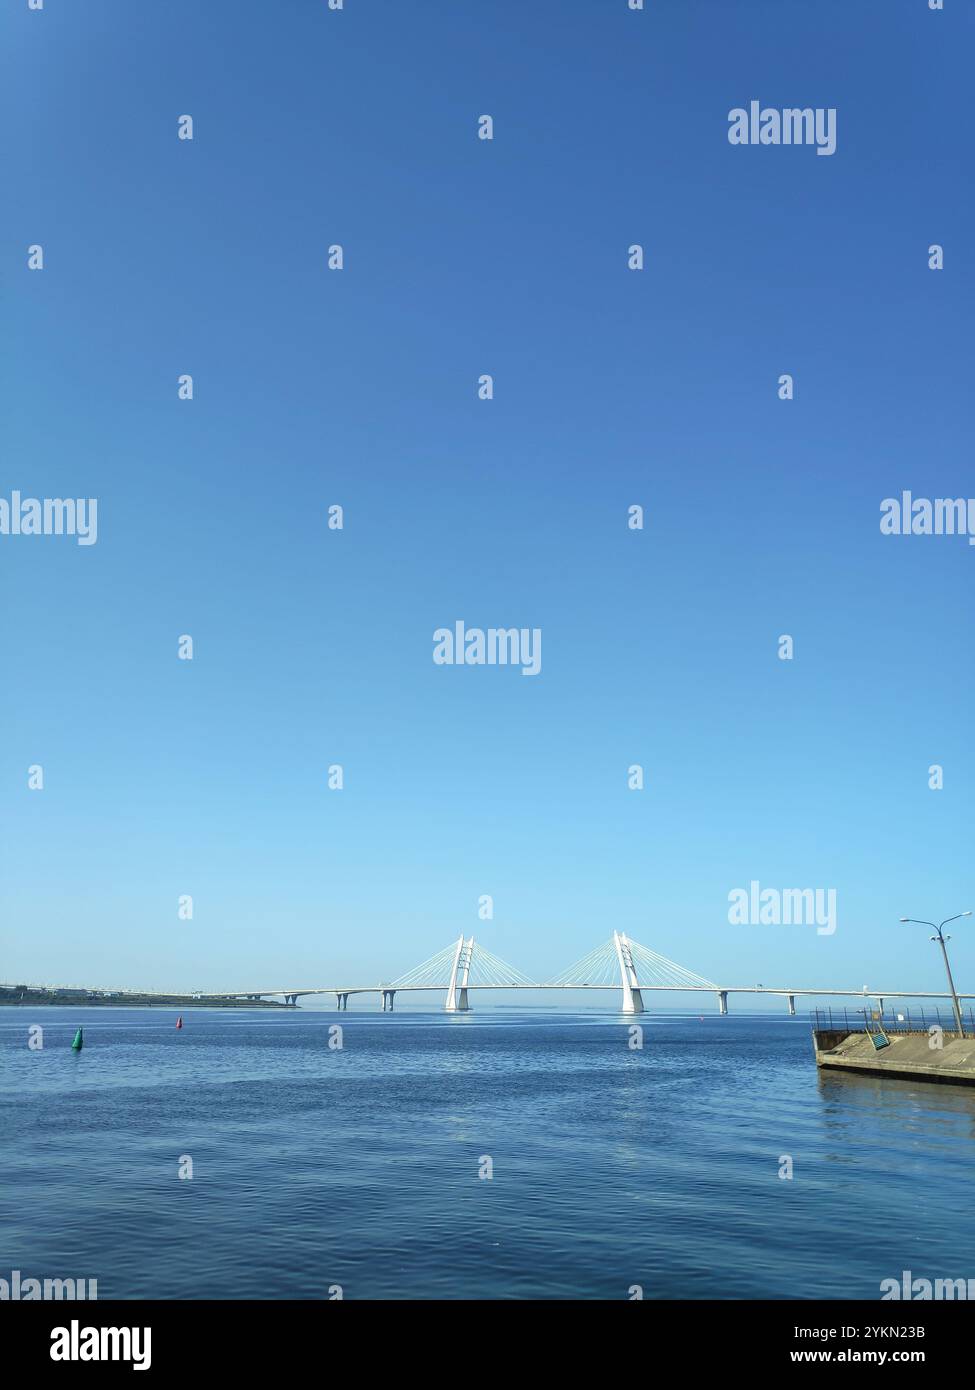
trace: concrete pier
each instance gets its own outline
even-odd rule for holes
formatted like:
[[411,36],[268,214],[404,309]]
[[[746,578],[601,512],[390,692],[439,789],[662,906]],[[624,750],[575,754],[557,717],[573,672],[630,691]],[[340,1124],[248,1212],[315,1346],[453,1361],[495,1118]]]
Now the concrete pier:
[[816,1065],[823,1069],[843,1070],[873,1075],[958,1084],[975,1085],[975,1037],[959,1037],[956,1033],[947,1031],[895,1032],[884,1028],[883,1033],[889,1044],[876,1049],[871,1035],[863,1031],[851,1032],[844,1030],[815,1030],[813,1036]]

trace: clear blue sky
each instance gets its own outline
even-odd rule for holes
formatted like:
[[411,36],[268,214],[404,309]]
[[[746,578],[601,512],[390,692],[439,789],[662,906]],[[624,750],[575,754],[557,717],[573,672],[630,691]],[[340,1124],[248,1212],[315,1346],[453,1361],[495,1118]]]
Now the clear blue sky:
[[[621,0],[350,0],[335,14],[320,0],[47,1],[42,13],[7,5],[5,298],[14,336],[0,495],[98,497],[98,542],[0,536],[2,978],[194,989],[393,977],[465,930],[533,976],[549,976],[618,929],[723,983],[941,988],[940,964],[923,931],[896,922],[973,908],[972,549],[963,538],[880,536],[883,497],[972,495],[971,69],[973,11],[957,0],[933,14],[922,0],[652,0],[637,14]],[[542,628],[543,672],[434,666],[432,632],[462,617],[470,625]],[[727,112],[756,98],[766,105],[837,108],[837,151],[729,145]],[[838,929],[728,924],[728,893],[755,878],[764,886],[836,888]],[[975,990],[975,925],[961,923],[954,940],[959,987]],[[479,374],[495,375],[495,400],[476,400]],[[625,267],[632,242],[647,249],[643,273]],[[27,791],[27,766],[44,765],[45,790]],[[631,763],[645,765],[646,790],[626,789]],[[630,504],[646,507],[643,533],[625,527]],[[344,765],[345,790],[327,790],[328,764]],[[495,920],[478,922],[478,895],[494,895]],[[343,244],[345,270],[326,270],[329,244]],[[177,401],[179,374],[194,375],[195,400]],[[325,527],[331,503],[346,508],[343,533]],[[176,660],[181,633],[194,636],[195,661]],[[44,272],[25,268],[32,243],[44,245]],[[177,921],[178,895],[194,897],[194,921]],[[796,400],[777,399],[783,372],[795,375]],[[945,245],[945,271],[926,267],[933,242]],[[781,633],[795,637],[795,661],[777,659]],[[493,143],[475,137],[483,113],[495,118]],[[193,115],[193,143],[176,139],[180,115]],[[931,763],[944,765],[944,790],[928,790]]]

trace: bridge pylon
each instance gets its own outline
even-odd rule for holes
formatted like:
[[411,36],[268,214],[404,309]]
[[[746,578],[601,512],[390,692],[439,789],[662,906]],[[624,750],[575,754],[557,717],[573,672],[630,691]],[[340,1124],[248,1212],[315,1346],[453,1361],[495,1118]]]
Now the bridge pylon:
[[644,1007],[629,940],[623,933],[614,931],[613,940],[620,969],[622,992],[621,1012],[625,1014],[644,1013]]
[[466,940],[462,934],[457,943],[444,1005],[445,1012],[462,1012],[471,1011],[468,996],[468,986],[471,962],[474,948],[474,936]]

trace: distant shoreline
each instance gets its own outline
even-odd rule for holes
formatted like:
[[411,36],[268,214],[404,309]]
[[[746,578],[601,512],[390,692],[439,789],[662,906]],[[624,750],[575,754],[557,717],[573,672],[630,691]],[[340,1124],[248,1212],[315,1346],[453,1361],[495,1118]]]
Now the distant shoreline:
[[114,994],[110,997],[83,993],[73,993],[69,995],[57,995],[49,991],[0,989],[0,1007],[73,1007],[126,1008],[209,1009],[215,1008],[286,1009],[297,1007],[272,1000],[229,998],[204,998],[174,995]]

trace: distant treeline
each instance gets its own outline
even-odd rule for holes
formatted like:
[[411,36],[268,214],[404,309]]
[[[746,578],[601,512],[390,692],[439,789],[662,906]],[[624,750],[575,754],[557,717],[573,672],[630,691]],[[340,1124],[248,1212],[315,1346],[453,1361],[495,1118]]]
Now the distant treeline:
[[284,1008],[289,1006],[276,1001],[230,998],[95,991],[79,989],[45,989],[24,984],[0,987],[0,1006],[60,1006],[159,1007],[187,1009],[196,1008]]

